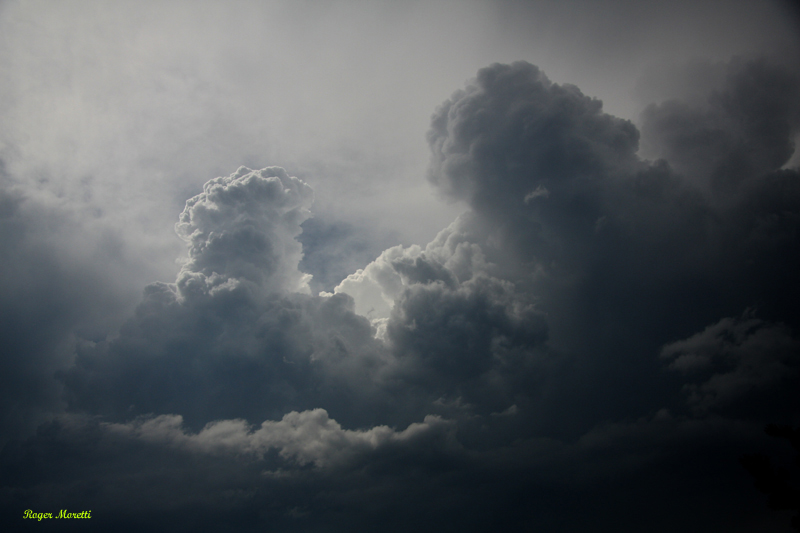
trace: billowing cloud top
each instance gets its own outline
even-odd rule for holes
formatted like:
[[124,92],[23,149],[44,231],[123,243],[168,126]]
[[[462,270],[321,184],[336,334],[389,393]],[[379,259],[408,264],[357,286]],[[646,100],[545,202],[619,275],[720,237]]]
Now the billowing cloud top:
[[576,86],[554,84],[534,65],[520,62],[510,65],[497,65],[479,70],[476,80],[466,90],[457,92],[435,111],[428,137],[432,152],[429,179],[447,195],[468,201],[474,208],[500,211],[523,204],[525,199],[535,197],[537,192],[568,186],[564,182],[595,179],[613,172],[619,172],[634,162],[640,135],[632,123],[603,113],[601,101],[584,96]]
[[289,177],[285,170],[279,167],[271,167],[256,171],[241,166],[233,175],[213,179],[205,184],[202,193],[188,200],[175,230],[189,246],[189,258],[178,277],[177,284],[184,296],[196,290],[206,291],[216,286],[234,281],[245,281],[269,292],[309,292],[307,282],[310,276],[300,273],[297,267],[302,257],[301,244],[294,239],[302,231],[300,226],[310,215],[309,209],[313,201],[313,192],[308,185],[295,177]]

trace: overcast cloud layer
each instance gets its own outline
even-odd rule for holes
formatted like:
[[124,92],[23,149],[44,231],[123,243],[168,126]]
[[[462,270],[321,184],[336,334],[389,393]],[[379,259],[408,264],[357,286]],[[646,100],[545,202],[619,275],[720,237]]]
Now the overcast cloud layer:
[[[476,2],[387,3],[354,1],[326,3],[0,2],[0,348],[0,512],[6,529],[69,531],[704,531],[791,531],[792,507],[762,493],[750,474],[769,464],[798,473],[784,426],[800,427],[800,160],[795,149],[800,135],[800,15],[790,3],[712,2]],[[25,520],[24,511],[93,511],[90,520]]]

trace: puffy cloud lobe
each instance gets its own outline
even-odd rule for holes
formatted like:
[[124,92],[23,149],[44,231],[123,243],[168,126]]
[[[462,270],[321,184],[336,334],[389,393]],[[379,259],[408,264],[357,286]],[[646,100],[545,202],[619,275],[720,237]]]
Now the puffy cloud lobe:
[[202,193],[188,200],[175,230],[189,245],[189,258],[178,277],[177,284],[184,296],[198,289],[197,285],[213,287],[223,285],[231,280],[246,281],[271,292],[308,292],[309,276],[300,272],[296,267],[302,258],[302,247],[295,237],[301,233],[300,224],[310,216],[309,208],[313,200],[313,189],[296,177],[290,177],[281,167],[270,167],[255,171],[242,166],[232,175],[211,180],[204,185]]
[[432,433],[450,446],[457,446],[453,433],[454,424],[433,415],[425,417],[424,422],[411,424],[404,431],[396,431],[386,426],[378,426],[365,430],[345,430],[323,408],[308,411],[287,413],[280,421],[265,421],[255,430],[244,420],[221,420],[210,423],[196,434],[186,433],[181,415],[164,415],[136,420],[123,424],[111,424],[107,426],[109,431],[151,443],[162,444],[204,454],[250,454],[261,457],[271,449],[276,449],[282,458],[302,466],[310,464],[323,468],[341,467],[347,462],[385,447],[398,446],[419,446],[419,442],[430,442]]
[[429,180],[449,197],[466,200],[475,209],[492,211],[520,209],[533,192],[569,187],[564,182],[593,179],[632,164],[638,145],[638,131],[631,123],[603,113],[601,101],[584,96],[576,86],[554,84],[535,66],[523,61],[508,65],[496,64],[480,70],[475,81],[466,90],[458,91],[435,111],[428,137],[432,152]]
[[738,59],[726,66],[726,85],[711,93],[704,105],[691,105],[675,100],[649,106],[643,113],[643,132],[648,140],[649,150],[668,160],[681,172],[686,174],[702,186],[711,188],[715,193],[728,195],[736,191],[740,183],[778,169],[788,161],[795,150],[794,138],[800,127],[800,106],[796,96],[800,87],[800,80],[796,75],[769,64],[765,60],[749,61]]
[[[610,222],[625,216],[626,205],[614,205],[616,190],[635,175],[654,172],[636,157],[639,133],[633,124],[602,112],[602,102],[583,95],[577,87],[552,83],[538,68],[522,61],[509,65],[496,64],[480,70],[475,81],[440,106],[434,114],[428,136],[432,154],[429,179],[445,196],[465,201],[473,212],[460,228],[467,240],[479,245],[489,261],[500,267],[500,276],[522,285],[541,302],[540,310],[575,297],[568,293],[590,277],[596,260],[604,260],[613,247],[628,247],[614,240]],[[634,228],[643,221],[633,220],[629,226]]]
[[735,408],[738,415],[753,409],[754,405],[766,396],[771,400],[765,405],[759,405],[758,415],[768,417],[792,409],[792,385],[800,374],[800,341],[792,338],[790,330],[782,324],[771,324],[758,319],[749,310],[740,319],[725,318],[687,339],[664,346],[661,351],[661,358],[669,361],[669,369],[691,376],[693,382],[684,386],[689,405],[700,412],[715,411],[731,412],[731,407]]
[[367,265],[364,269],[360,269],[346,278],[334,289],[334,293],[346,293],[354,298],[356,312],[371,319],[388,318],[395,301],[402,293],[406,286],[401,275],[393,265],[402,263],[405,258],[419,257],[421,250],[419,246],[415,245],[407,248],[396,246],[384,251],[376,260]]
[[521,385],[511,385],[514,380],[521,381],[523,389],[531,386],[531,372],[539,355],[534,352],[543,346],[547,336],[547,325],[528,294],[516,291],[513,283],[495,276],[496,267],[486,261],[481,248],[467,230],[469,216],[454,222],[423,249],[418,246],[390,248],[366,267],[345,279],[334,291],[353,295],[356,311],[374,320],[380,338],[384,339],[396,359],[396,373],[411,386],[419,387],[435,400],[461,401],[465,408],[485,414],[510,408]]
[[514,296],[514,289],[510,283],[487,277],[478,277],[453,288],[441,282],[412,285],[398,301],[387,324],[387,340],[408,365],[406,370],[417,379],[430,380],[430,387],[455,387],[470,400],[471,380],[487,373],[508,371],[516,357],[531,357],[530,351],[545,342],[547,329],[543,318],[532,305]]
[[491,275],[493,265],[488,264],[481,248],[465,229],[465,217],[461,217],[441,232],[424,249],[417,245],[407,247],[397,246],[387,249],[364,268],[348,276],[334,289],[334,293],[347,293],[355,298],[356,312],[373,319],[387,319],[396,303],[407,288],[415,284],[443,283],[446,287],[453,289],[479,275]]

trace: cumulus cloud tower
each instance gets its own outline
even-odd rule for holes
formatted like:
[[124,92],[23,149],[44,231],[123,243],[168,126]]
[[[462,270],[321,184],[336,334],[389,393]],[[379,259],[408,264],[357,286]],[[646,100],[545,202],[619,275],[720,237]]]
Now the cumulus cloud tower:
[[312,188],[297,177],[290,177],[282,167],[271,167],[257,170],[241,167],[230,176],[214,178],[204,185],[203,192],[188,200],[176,226],[176,232],[189,246],[189,258],[182,268],[177,280],[178,289],[184,297],[197,290],[213,290],[216,286],[246,284],[270,292],[309,292],[308,283],[311,276],[298,271],[298,264],[302,257],[302,245],[294,238],[301,233],[300,224],[311,216],[309,210],[313,200]]

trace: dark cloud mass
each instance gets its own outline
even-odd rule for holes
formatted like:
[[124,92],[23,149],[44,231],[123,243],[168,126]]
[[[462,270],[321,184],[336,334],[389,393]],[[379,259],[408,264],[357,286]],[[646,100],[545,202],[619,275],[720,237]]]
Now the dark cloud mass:
[[724,89],[712,92],[704,106],[695,107],[673,100],[650,106],[645,110],[643,131],[656,148],[657,154],[668,159],[674,167],[694,180],[712,188],[719,194],[733,192],[740,183],[777,169],[787,162],[795,150],[793,136],[800,123],[800,106],[797,95],[800,85],[796,76],[770,65],[764,60],[747,62],[740,59],[732,61],[726,68],[727,85]]
[[[126,260],[126,252],[117,235],[88,223],[57,205],[49,205],[28,195],[6,172],[0,159],[0,304],[0,345],[2,349],[2,371],[0,375],[0,397],[2,401],[0,443],[5,443],[10,436],[30,431],[63,408],[62,387],[53,377],[54,373],[65,370],[70,366],[75,348],[81,338],[94,340],[102,332],[117,325],[131,310],[125,284],[113,279],[121,272],[120,263]],[[90,235],[96,242],[70,244],[75,234]],[[106,269],[100,269],[97,264],[104,264]],[[140,286],[134,297],[139,298]]]
[[[5,444],[0,455],[3,520],[18,528],[55,528],[56,524],[18,520],[24,510],[92,509],[93,519],[58,530],[297,531],[789,531],[790,513],[770,510],[738,458],[760,452],[786,462],[790,451],[762,432],[767,423],[799,425],[800,355],[800,169],[788,166],[800,128],[797,75],[766,60],[733,59],[723,83],[699,103],[672,100],[650,105],[642,113],[641,126],[605,113],[601,102],[572,85],[554,83],[530,63],[492,64],[435,110],[427,137],[431,152],[428,179],[441,197],[467,209],[427,245],[390,247],[325,293],[310,291],[333,283],[323,258],[345,264],[340,252],[324,248],[326,238],[365,253],[346,225],[312,221],[312,187],[280,167],[245,169],[208,181],[181,213],[175,229],[189,251],[174,281],[148,284],[138,306],[111,336],[90,335],[86,325],[102,320],[104,280],[65,258],[42,228],[69,225],[50,221],[6,181],[0,203],[2,262],[3,428]],[[640,142],[659,160],[642,159]],[[34,426],[19,423],[36,411]]]

